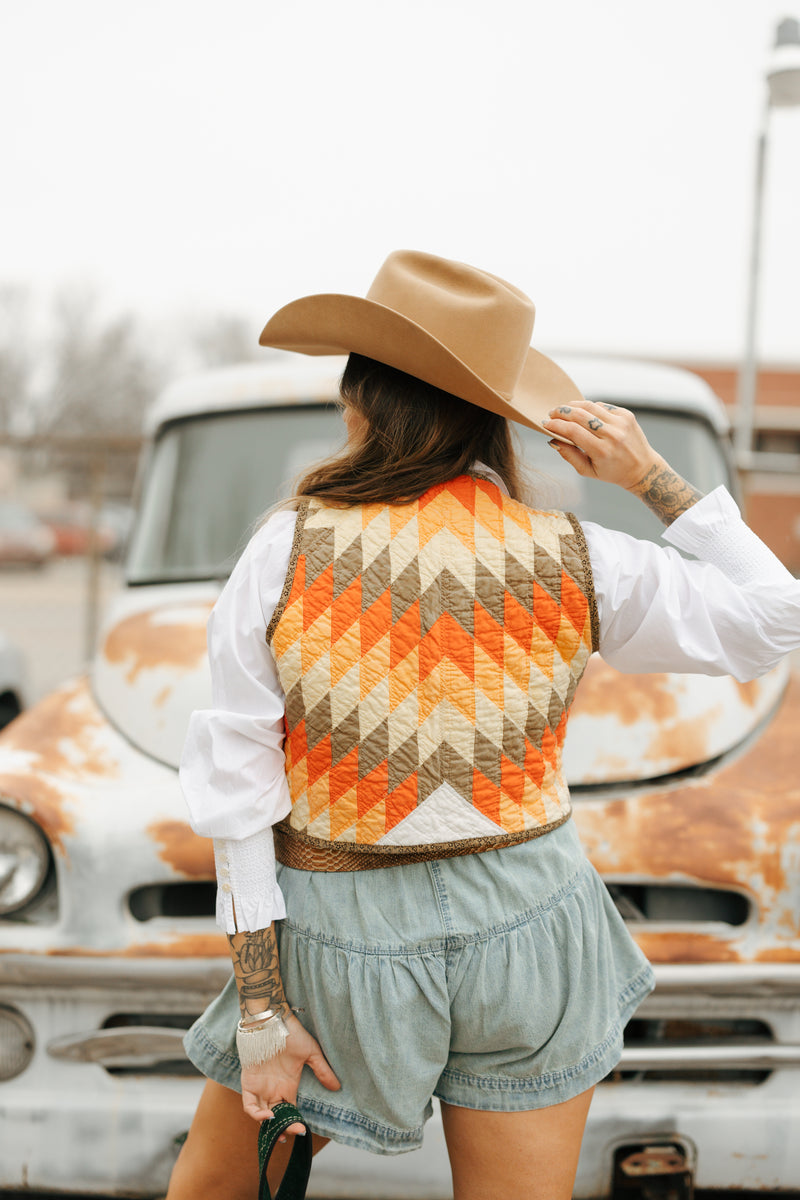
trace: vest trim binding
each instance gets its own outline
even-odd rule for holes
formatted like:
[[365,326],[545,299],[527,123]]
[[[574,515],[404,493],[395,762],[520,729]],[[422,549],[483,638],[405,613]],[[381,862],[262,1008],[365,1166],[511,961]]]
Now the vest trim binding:
[[298,560],[301,550],[303,529],[309,512],[310,505],[308,500],[303,500],[298,507],[297,516],[291,552],[285,579],[282,591],[266,630],[266,643],[271,645],[274,632],[280,619],[283,614],[291,592]]
[[285,820],[274,826],[275,857],[282,865],[302,870],[325,871],[348,871],[384,868],[474,854],[521,844],[555,830],[571,818],[571,810],[545,825],[515,833],[405,846],[384,846],[344,842],[332,843],[295,829]]
[[589,605],[591,626],[592,652],[599,652],[600,634],[599,613],[597,603],[592,568],[584,532],[576,515],[571,512],[565,512],[564,514],[572,526],[576,536],[576,542],[579,555],[585,574],[585,579],[588,586],[586,593]]

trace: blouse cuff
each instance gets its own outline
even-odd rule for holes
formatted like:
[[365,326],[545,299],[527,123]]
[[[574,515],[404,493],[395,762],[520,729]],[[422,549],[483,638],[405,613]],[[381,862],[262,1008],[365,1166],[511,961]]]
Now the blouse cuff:
[[735,584],[744,585],[757,581],[793,579],[791,575],[773,553],[743,521],[737,505],[725,488],[721,486],[710,493],[675,520],[662,534],[663,539],[679,549],[716,566]]
[[267,929],[273,921],[286,917],[286,910],[283,895],[277,883],[273,832],[271,827],[241,840],[215,839],[214,846],[217,880],[217,893],[216,916],[218,926],[229,933]]

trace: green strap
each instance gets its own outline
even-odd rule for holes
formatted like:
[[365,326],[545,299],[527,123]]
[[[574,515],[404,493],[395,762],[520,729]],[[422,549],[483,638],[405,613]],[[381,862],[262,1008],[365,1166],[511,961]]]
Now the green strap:
[[[273,1200],[267,1181],[267,1168],[274,1148],[279,1138],[289,1126],[295,1123],[305,1124],[302,1116],[296,1107],[284,1100],[272,1105],[273,1119],[263,1122],[259,1129],[258,1148],[260,1174],[259,1200]],[[291,1155],[282,1180],[274,1200],[304,1200],[312,1163],[312,1135],[307,1131],[305,1135],[295,1136]]]

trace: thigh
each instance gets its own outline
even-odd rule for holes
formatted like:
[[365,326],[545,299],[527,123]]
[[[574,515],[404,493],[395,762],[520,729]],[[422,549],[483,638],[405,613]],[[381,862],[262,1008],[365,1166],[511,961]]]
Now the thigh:
[[593,1090],[589,1089],[571,1100],[545,1108],[518,1112],[490,1112],[464,1108],[442,1103],[443,1124],[453,1177],[455,1200],[570,1200],[575,1177],[582,1138]]
[[[174,1168],[166,1200],[197,1200],[198,1195],[207,1200],[250,1200],[257,1195],[259,1179],[257,1145],[259,1125],[243,1111],[241,1094],[209,1080],[205,1086],[188,1135]],[[293,1139],[289,1138],[273,1152],[268,1174],[271,1190],[275,1190],[287,1163]],[[327,1143],[327,1139],[307,1134],[312,1137],[314,1154]]]

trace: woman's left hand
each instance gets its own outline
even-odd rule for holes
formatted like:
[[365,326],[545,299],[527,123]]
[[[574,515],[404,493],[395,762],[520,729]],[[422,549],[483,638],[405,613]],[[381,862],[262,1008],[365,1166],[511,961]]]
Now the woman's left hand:
[[[285,1018],[289,1033],[285,1047],[281,1053],[263,1063],[242,1069],[241,1076],[243,1106],[246,1113],[258,1122],[273,1118],[273,1105],[282,1099],[294,1104],[303,1067],[308,1064],[323,1085],[331,1090],[338,1090],[341,1085],[326,1059],[318,1043],[293,1014]],[[303,1126],[295,1124],[286,1129],[287,1134],[306,1132]]]
[[633,490],[654,467],[666,466],[665,461],[651,447],[632,412],[609,403],[598,403],[584,399],[552,410],[542,425],[550,432],[570,442],[556,441],[549,443],[579,474],[619,485],[627,490]]

